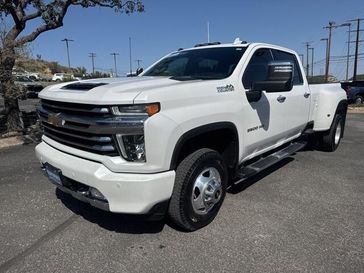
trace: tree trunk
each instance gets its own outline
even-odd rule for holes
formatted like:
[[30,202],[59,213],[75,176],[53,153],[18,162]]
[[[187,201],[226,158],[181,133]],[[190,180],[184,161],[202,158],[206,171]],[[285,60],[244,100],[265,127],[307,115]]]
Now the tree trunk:
[[12,73],[15,62],[16,57],[14,49],[5,49],[1,52],[0,59],[0,90],[2,95],[4,99],[4,113],[6,117],[6,124],[8,132],[21,131],[24,129],[23,122],[20,113],[19,105],[18,100],[22,93],[21,88],[15,84],[13,78]]

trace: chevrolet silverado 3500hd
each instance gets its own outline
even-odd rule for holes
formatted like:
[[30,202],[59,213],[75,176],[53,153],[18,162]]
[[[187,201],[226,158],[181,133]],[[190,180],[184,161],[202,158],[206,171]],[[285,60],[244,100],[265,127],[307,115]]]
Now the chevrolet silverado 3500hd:
[[172,221],[185,230],[192,231],[209,224],[216,216],[223,202],[227,186],[235,181],[243,180],[299,150],[306,144],[297,140],[304,132],[311,131],[324,151],[334,151],[338,146],[343,135],[347,108],[346,94],[339,84],[308,85],[299,57],[294,51],[278,46],[267,44],[242,42],[237,38],[233,44],[210,43],[198,45],[193,48],[178,50],[161,59],[137,77],[127,78],[101,79],[59,84],[47,87],[40,94],[41,101],[38,111],[44,130],[42,141],[36,148],[36,153],[48,178],[61,190],[95,207],[116,213],[139,214],[151,214],[166,213]]

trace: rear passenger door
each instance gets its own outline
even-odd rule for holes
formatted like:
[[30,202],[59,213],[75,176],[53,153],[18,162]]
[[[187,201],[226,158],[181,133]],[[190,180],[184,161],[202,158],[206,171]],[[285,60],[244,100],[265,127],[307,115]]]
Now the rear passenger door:
[[297,135],[304,129],[307,124],[309,116],[310,106],[310,92],[308,88],[304,83],[303,78],[296,55],[283,51],[275,49],[271,50],[275,61],[291,62],[294,66],[293,73],[293,88],[291,91],[282,93],[282,96],[286,97],[285,101],[283,102],[285,115],[284,119],[285,129],[287,136],[292,137]]

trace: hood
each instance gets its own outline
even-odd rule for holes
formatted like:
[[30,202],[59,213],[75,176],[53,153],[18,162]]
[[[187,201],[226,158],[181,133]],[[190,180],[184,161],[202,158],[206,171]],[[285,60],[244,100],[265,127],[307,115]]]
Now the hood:
[[166,77],[132,77],[128,78],[112,78],[80,81],[74,82],[70,82],[49,86],[40,92],[39,96],[41,99],[45,99],[68,102],[92,104],[133,104],[136,97],[142,92],[172,86],[184,84],[184,82],[173,80]]

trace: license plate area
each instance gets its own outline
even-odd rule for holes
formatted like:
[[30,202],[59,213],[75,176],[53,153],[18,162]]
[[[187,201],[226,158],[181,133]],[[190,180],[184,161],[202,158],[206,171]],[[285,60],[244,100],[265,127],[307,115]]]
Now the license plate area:
[[45,165],[45,169],[48,177],[51,182],[57,185],[63,186],[62,179],[62,174],[61,170],[47,163]]

